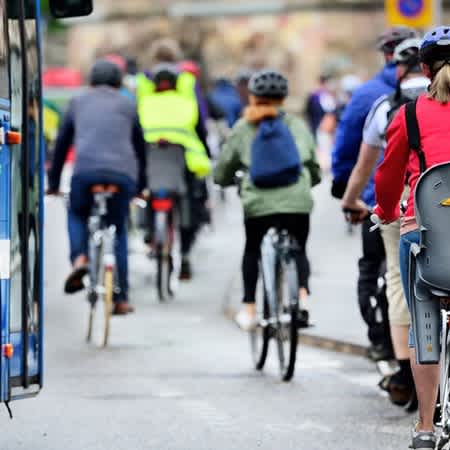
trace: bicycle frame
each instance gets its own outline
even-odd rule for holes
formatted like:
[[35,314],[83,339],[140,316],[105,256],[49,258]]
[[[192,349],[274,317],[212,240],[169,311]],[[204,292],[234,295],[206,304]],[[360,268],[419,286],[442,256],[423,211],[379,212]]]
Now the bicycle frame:
[[114,272],[116,267],[115,250],[116,230],[116,226],[107,226],[105,219],[107,212],[107,199],[111,197],[111,194],[94,194],[94,205],[93,212],[89,219],[88,227],[89,231],[89,281],[88,298],[91,304],[95,304],[99,295],[103,294],[103,289],[101,277],[102,270],[110,270]]

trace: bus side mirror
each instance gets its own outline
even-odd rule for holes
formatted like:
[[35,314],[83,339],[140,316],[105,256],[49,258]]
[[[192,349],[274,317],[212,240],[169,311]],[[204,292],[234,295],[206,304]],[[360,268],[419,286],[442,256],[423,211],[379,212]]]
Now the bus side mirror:
[[86,16],[92,13],[93,9],[93,0],[49,0],[50,11],[55,18],[66,18],[82,16]]

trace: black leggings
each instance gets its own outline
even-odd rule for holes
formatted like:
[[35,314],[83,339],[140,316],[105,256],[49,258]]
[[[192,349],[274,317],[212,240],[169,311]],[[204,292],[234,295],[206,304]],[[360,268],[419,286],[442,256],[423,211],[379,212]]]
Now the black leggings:
[[277,214],[260,217],[250,218],[245,220],[246,243],[243,259],[242,267],[244,286],[244,303],[251,303],[255,302],[256,290],[259,270],[260,248],[265,233],[272,227],[277,227],[285,229],[296,239],[300,249],[298,253],[297,260],[299,287],[309,290],[308,281],[310,273],[309,263],[306,254],[306,243],[309,232],[309,214]]

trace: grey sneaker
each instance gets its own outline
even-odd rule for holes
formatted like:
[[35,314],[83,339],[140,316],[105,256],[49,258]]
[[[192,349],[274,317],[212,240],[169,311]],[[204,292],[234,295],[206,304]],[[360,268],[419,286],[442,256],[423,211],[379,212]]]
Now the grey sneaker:
[[430,449],[435,450],[437,441],[436,437],[435,432],[416,431],[416,427],[414,427],[412,431],[412,443],[410,447],[412,449]]

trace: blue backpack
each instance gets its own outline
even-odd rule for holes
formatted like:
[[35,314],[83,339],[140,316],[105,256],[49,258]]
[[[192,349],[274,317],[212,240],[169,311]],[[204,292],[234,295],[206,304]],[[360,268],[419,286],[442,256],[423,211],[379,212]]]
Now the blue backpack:
[[254,185],[259,188],[273,188],[287,186],[298,182],[302,169],[302,165],[298,149],[293,136],[289,129],[283,120],[283,115],[280,115],[273,119],[266,119],[260,123],[258,130],[252,144],[250,169],[249,171],[251,180]]

